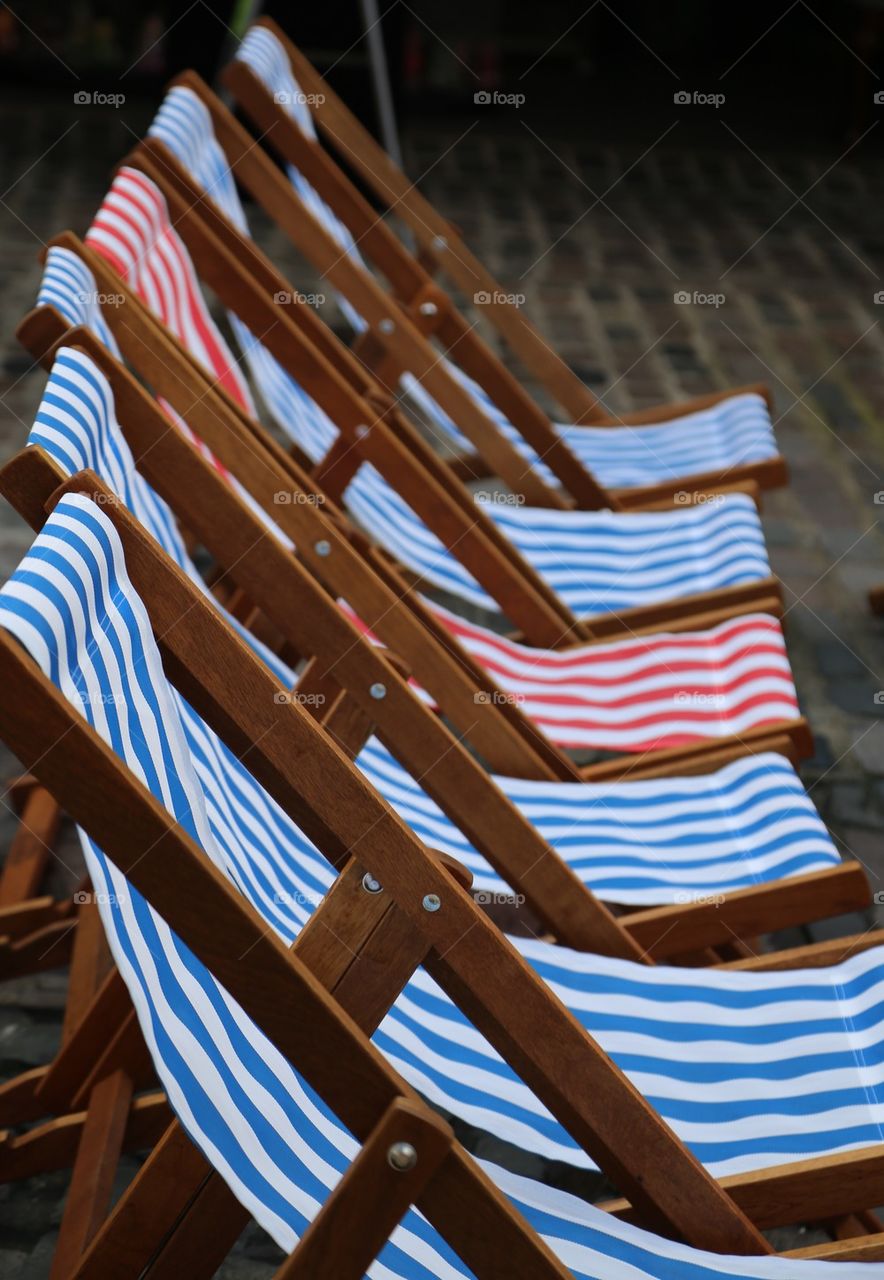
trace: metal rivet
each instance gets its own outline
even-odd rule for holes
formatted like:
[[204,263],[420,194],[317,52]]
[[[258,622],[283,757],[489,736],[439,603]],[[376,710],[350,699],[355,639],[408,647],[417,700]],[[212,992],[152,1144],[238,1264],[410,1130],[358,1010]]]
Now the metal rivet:
[[431,913],[439,910],[441,906],[441,900],[437,894],[429,894],[423,897],[422,903],[423,909]]
[[445,249],[448,245],[447,239],[443,236],[438,235],[433,238],[432,244],[434,249],[441,250]]
[[401,1172],[409,1171],[415,1167],[418,1158],[416,1150],[413,1145],[407,1142],[397,1142],[390,1147],[387,1154],[388,1163],[395,1170]]
[[327,557],[331,552],[331,545],[329,541],[323,539],[318,541],[314,545],[314,549],[317,555],[323,557]]
[[365,891],[372,894],[376,894],[382,892],[382,885],[370,873],[366,873],[363,877],[362,882],[362,886]]
[[384,334],[389,334],[393,333],[395,326],[394,321],[390,318],[383,318],[379,323],[378,327],[380,332]]
[[437,303],[430,301],[426,301],[420,304],[419,309],[420,314],[426,316],[433,316],[437,314],[438,310]]
[[386,695],[387,690],[385,685],[379,681],[371,685],[369,691],[372,698],[378,700],[383,699]]
[[355,429],[355,434],[358,439],[362,439],[368,436],[370,431],[369,427],[364,424],[358,424]]

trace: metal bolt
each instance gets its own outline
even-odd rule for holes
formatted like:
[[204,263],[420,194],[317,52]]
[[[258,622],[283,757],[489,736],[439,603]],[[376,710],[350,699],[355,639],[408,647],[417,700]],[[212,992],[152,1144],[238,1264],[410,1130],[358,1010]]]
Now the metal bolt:
[[370,873],[366,873],[363,877],[362,882],[362,886],[365,891],[372,894],[376,894],[382,892],[382,885]]
[[331,552],[331,545],[329,541],[324,539],[321,539],[314,544],[314,549],[317,555],[323,557],[327,557]]
[[419,309],[420,314],[426,316],[435,316],[438,311],[437,303],[430,301],[426,301],[420,304]]
[[395,326],[394,321],[390,318],[382,318],[378,326],[380,332],[388,335],[394,332]]
[[441,906],[441,900],[437,894],[429,894],[423,897],[422,903],[423,909],[431,913],[438,911]]
[[388,1163],[393,1169],[399,1172],[406,1172],[414,1168],[418,1160],[417,1152],[413,1145],[407,1142],[397,1142],[390,1147],[387,1154]]
[[364,424],[358,424],[355,429],[355,434],[358,439],[362,439],[368,436],[370,431],[369,427]]
[[378,700],[382,700],[386,695],[386,686],[380,682],[376,682],[371,685],[369,691],[372,698]]
[[434,249],[439,250],[444,250],[448,245],[447,239],[444,236],[438,235],[433,238],[432,244]]

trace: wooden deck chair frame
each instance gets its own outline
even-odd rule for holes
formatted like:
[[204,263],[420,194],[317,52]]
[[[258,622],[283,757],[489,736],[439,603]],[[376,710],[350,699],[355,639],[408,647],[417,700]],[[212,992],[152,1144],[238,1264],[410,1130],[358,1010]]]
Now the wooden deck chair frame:
[[[269,671],[95,475],[85,471],[55,492],[76,492],[100,500],[122,541],[129,575],[148,612],[167,674],[190,704],[239,756],[247,751],[250,770],[339,870],[353,858],[377,880],[427,946],[426,968],[655,1229],[670,1229],[696,1245],[746,1254],[769,1251],[761,1236],[478,909],[469,893],[431,856],[299,704],[274,698],[280,687]],[[293,957],[162,809],[126,771],[8,634],[0,636],[1,694],[5,742],[167,921],[361,1141],[365,1139],[395,1098],[414,1096],[361,1036],[303,964]],[[445,1238],[464,1237],[465,1204],[459,1204],[460,1226],[443,1222]],[[426,910],[427,897],[439,898],[440,910]],[[432,1221],[436,1208],[421,1204]]]
[[[167,202],[175,229],[185,242],[198,274],[228,309],[236,313],[253,333],[263,334],[262,343],[322,407],[342,433],[319,470],[327,480],[333,474],[342,490],[369,451],[367,447],[389,425],[408,456],[393,470],[385,458],[370,460],[465,565],[466,540],[453,544],[449,532],[421,494],[430,474],[461,513],[461,524],[477,530],[507,559],[507,565],[540,601],[530,618],[530,632],[503,602],[500,582],[466,565],[531,644],[553,647],[675,621],[720,609],[776,600],[775,611],[782,612],[780,584],[772,575],[760,581],[624,610],[616,614],[577,620],[480,509],[462,483],[436,455],[371,376],[253,243],[247,240],[195,186],[163,145],[152,138],[139,145],[124,163],[138,167],[160,188]],[[569,623],[556,634],[544,629],[544,639],[538,640],[537,611],[550,605]],[[244,156],[244,164],[268,159],[254,146]],[[298,352],[312,350],[310,370]]]
[[[409,836],[296,703],[266,715],[276,681],[121,506],[104,504],[123,541],[129,572],[148,608],[167,667],[182,692],[236,750],[248,749],[257,775],[335,848],[341,874],[319,912],[342,904],[329,931],[318,915],[288,954],[262,924],[6,635],[0,635],[8,743],[44,780],[225,985],[337,1112],[337,1088],[347,1095],[344,1122],[363,1140],[376,1131],[375,1101],[388,1121],[391,1103],[415,1097],[354,1033],[356,1025],[371,1030],[417,963],[424,962],[483,1031],[517,1057],[521,1074],[578,1129],[595,1122],[595,1109],[605,1132],[591,1139],[609,1158],[602,1165],[620,1184],[632,1182],[636,1149],[643,1155],[637,1206],[645,1221],[688,1229],[688,1240],[723,1251],[762,1252],[769,1248],[736,1205],[747,1197],[769,1218],[772,1187],[795,1205],[803,1187],[820,1194],[823,1171],[805,1164],[730,1198],[704,1173],[587,1038],[595,1094],[579,1094],[587,1078],[572,1056],[573,1026],[535,980],[525,1001],[513,1002],[522,963],[508,951],[476,994],[472,968],[493,938],[462,885]],[[242,1219],[227,1219],[232,1199],[198,1155],[188,1154],[174,1124],[102,1231],[100,1224],[110,1190],[107,1171],[133,1129],[141,1134],[163,1116],[143,1102],[138,1120],[130,1110],[139,1057],[136,1046],[106,1058],[107,1071],[92,1078],[86,1113],[73,1123],[78,1137],[73,1204],[62,1227],[63,1263],[56,1275],[103,1276],[139,1248],[156,1257],[155,1219],[175,1228],[152,1275],[212,1274],[180,1269],[182,1257],[207,1261]],[[446,1215],[438,1219],[438,1180],[443,1170],[461,1180],[466,1159],[439,1121],[424,1109],[416,1133],[445,1135],[431,1178],[400,1204],[417,1203],[477,1273],[478,1244],[462,1225],[452,1239]],[[389,901],[353,906],[367,866],[378,867]],[[508,1256],[509,1275],[562,1275],[533,1241],[529,1270]],[[98,478],[83,472],[60,489],[109,498]],[[487,1212],[488,1188],[472,1169],[470,1215]],[[284,977],[291,966],[297,974],[310,1017],[299,1016]],[[824,1175],[837,1199],[844,1200],[849,1159]],[[297,1252],[280,1275],[324,1276],[310,1241],[305,1253],[317,1270],[297,1269]],[[417,896],[429,885],[442,897],[444,912],[423,912]],[[322,1214],[312,1230],[343,1266],[326,1233],[329,1214]],[[848,1250],[881,1250],[879,1240],[836,1244],[841,1256]],[[380,942],[387,959],[379,989],[377,962],[371,965],[371,946]],[[325,1025],[337,1019],[329,1060],[321,1059]],[[533,1043],[547,1027],[556,1065],[548,1081],[549,1049]],[[607,1151],[614,1129],[619,1141],[632,1141],[625,1158]],[[882,1175],[867,1151],[855,1165]],[[532,1031],[532,1044],[522,1047],[516,1023]],[[491,1203],[497,1216],[506,1208],[496,1192]],[[354,835],[361,845],[358,861],[350,851]],[[329,932],[342,938],[342,946],[329,946]],[[363,1172],[377,1171],[377,1161],[365,1160]],[[261,723],[261,737],[250,736],[252,723]],[[235,956],[249,955],[248,974]],[[341,800],[361,805],[357,816]],[[392,973],[390,953],[402,962]],[[343,1053],[342,1069],[329,1067]],[[221,1237],[205,1232],[210,1221]],[[323,998],[332,989],[337,1005]]]
[[[360,248],[387,279],[401,308],[426,335],[435,337],[464,371],[474,378],[543,459],[579,505],[630,507],[666,498],[681,490],[707,491],[725,483],[736,484],[750,479],[767,488],[786,483],[785,461],[778,457],[633,488],[607,490],[569,450],[559,456],[550,443],[561,440],[548,418],[433,279],[433,267],[424,254],[414,257],[386,219],[380,216],[319,141],[308,137],[273,99],[262,81],[246,63],[235,58],[224,71],[222,81],[260,134],[260,141],[297,168],[349,229]],[[551,362],[562,363],[510,301],[493,302],[510,297],[497,282],[471,280],[469,293],[486,292],[491,323],[502,313],[516,312],[518,323],[529,328],[531,346],[542,344],[547,369]],[[603,413],[598,401],[587,392],[576,422],[615,428],[628,422]],[[209,106],[209,91],[199,77],[189,71],[172,81],[196,92]],[[478,477],[488,474],[486,460],[479,454],[458,461],[462,473]],[[390,200],[390,192],[380,197],[390,213],[404,212],[402,200]],[[690,407],[707,407],[723,396],[707,396]],[[755,385],[737,390],[755,392],[770,400],[765,388]],[[373,185],[376,195],[381,181],[375,171]],[[343,149],[337,136],[335,150],[339,155]],[[318,124],[325,120],[314,106]]]
[[[575,424],[639,425],[661,421],[710,407],[731,395],[755,391],[772,406],[770,391],[761,383],[700,396],[684,402],[660,405],[614,418],[543,338],[493,275],[469,248],[456,227],[437,212],[418,187],[403,172],[286,33],[271,18],[260,17],[254,25],[267,28],[282,45],[322,136],[345,165],[357,172],[384,208],[409,227],[419,247],[417,260],[429,277],[441,270],[467,297],[481,291],[490,296],[484,313],[525,366]],[[289,131],[283,111],[268,115],[262,87],[240,60],[234,60],[222,73],[222,81],[246,113],[263,130],[273,121],[283,126],[273,130],[272,143],[286,161],[301,169],[313,186],[347,224],[361,208],[337,176],[342,172],[325,150],[315,146],[308,151],[300,137]],[[379,267],[393,260],[387,245],[390,228],[385,219],[377,231],[350,226],[371,257],[377,252]],[[751,466],[751,476],[765,489],[786,481],[784,460],[777,458]],[[734,468],[733,478],[741,478],[741,468]],[[372,209],[373,222],[380,222]]]

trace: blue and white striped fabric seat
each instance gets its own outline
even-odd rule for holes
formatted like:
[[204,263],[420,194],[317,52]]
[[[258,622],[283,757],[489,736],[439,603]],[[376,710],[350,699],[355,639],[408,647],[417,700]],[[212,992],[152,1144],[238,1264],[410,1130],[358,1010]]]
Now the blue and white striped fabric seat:
[[[836,866],[841,861],[830,836],[790,763],[778,754],[770,753],[742,759],[708,775],[610,783],[544,782],[495,776],[495,782],[586,885],[607,902],[641,906],[678,903],[708,898],[770,881]],[[490,897],[511,895],[510,888],[383,745],[373,737],[356,760],[363,773],[426,845],[453,856],[472,870],[475,889]]]
[[[606,427],[583,427],[561,424],[554,426],[579,461],[605,488],[633,488],[733,468],[779,456],[766,400],[755,392],[729,396],[708,408],[654,424]],[[272,34],[264,28],[253,28],[246,36],[237,54],[257,75],[302,131],[312,138],[317,136],[311,113],[294,78],[286,53]],[[449,374],[457,380],[540,476],[553,486],[558,483],[555,476],[481,386],[447,358],[442,360]],[[447,446],[468,454],[474,447],[446,412],[413,375],[405,373],[400,384],[426,428],[437,433]],[[287,166],[288,177],[303,201],[342,249],[366,267],[349,230],[295,166]],[[344,298],[338,300],[357,332],[365,324]]]
[[[747,583],[767,577],[770,572],[759,516],[751,499],[739,493],[698,506],[644,514],[558,511],[485,503],[488,514],[576,616],[586,616]],[[369,533],[421,578],[486,610],[497,611],[495,602],[372,467],[362,466],[345,493],[347,506]],[[229,169],[214,135],[207,110],[191,91],[178,86],[167,95],[149,132],[163,141],[243,232],[248,228]],[[337,428],[235,316],[230,320],[255,382],[272,416],[314,461],[321,459],[338,435]]]
[[[307,917],[330,876],[315,851],[167,683],[146,613],[128,578],[120,540],[101,509],[79,494],[62,497],[26,559],[0,593],[0,624],[19,640],[70,701],[223,873],[256,903],[281,903],[268,922],[288,942]],[[283,1249],[291,1249],[358,1149],[349,1134],[219,984],[88,837],[80,833],[111,948],[129,989],[162,1084],[182,1124],[249,1211]],[[828,1139],[838,1145],[879,1139],[873,1104],[881,956],[870,952],[832,971],[766,975],[678,972],[576,956],[592,979],[583,984],[583,1002],[640,1076],[652,1081],[651,1031],[630,1020],[639,1017],[660,1025],[660,1044],[707,1046],[708,1062],[694,1058],[680,1086],[658,1077],[688,1116],[678,1127],[704,1128],[704,1094],[733,1095],[705,1119],[706,1129],[731,1112],[721,1140],[734,1147],[742,1128],[740,1116],[756,1110],[755,1143],[762,1151],[777,1146],[759,1135],[768,1113],[758,1093],[790,1099],[784,1062],[793,1028],[806,1051],[800,1083],[807,1096],[831,1075],[830,1105],[852,1109],[852,1128],[834,1127]],[[488,1171],[580,1280],[657,1280],[767,1277],[771,1280],[858,1280],[866,1268],[712,1257],[637,1231],[564,1194],[488,1166]],[[377,1039],[397,1057],[418,1051],[417,1077],[438,1075],[449,1094],[461,1088],[465,1113],[481,1105],[481,1124],[509,1133],[513,1098],[523,1086],[500,1063],[497,1072],[469,1024],[423,974],[386,1021]],[[371,1280],[466,1280],[469,1275],[419,1214],[410,1211],[368,1274]],[[552,966],[540,944],[519,945],[564,988],[573,980],[567,952]],[[301,879],[292,883],[289,856],[295,846],[303,854]],[[797,1109],[786,1100],[774,1106],[798,1132]],[[811,1117],[845,1125],[846,1114],[824,1116],[819,1094]],[[456,1072],[445,1072],[446,1053],[463,1058]]]
[[[791,976],[783,991],[757,975],[688,974],[691,997],[681,997],[686,975],[674,969],[648,969],[580,954],[546,944],[518,944],[528,959],[697,1151],[720,1173],[877,1140],[876,1067],[857,1065],[853,1043],[822,1055],[819,1035],[807,1039],[814,1009],[830,1028],[839,1026],[838,996],[802,998],[807,976]],[[544,1154],[585,1164],[583,1154],[425,974],[417,973],[378,1035],[385,1050],[411,1080],[445,1106],[479,1124],[482,1113],[493,1113],[495,1129],[517,1143]],[[293,937],[311,911],[330,873],[322,857],[183,702],[178,710],[229,872],[259,912],[276,928]],[[107,384],[82,353],[61,351],[32,437],[66,465],[89,465],[114,483],[130,508],[193,578],[196,572],[183,553],[169,512],[134,470],[134,462],[119,433]],[[445,839],[440,820],[405,782],[379,746],[372,744],[363,760],[369,776],[416,823],[418,835]],[[782,1031],[769,1077],[758,1073],[757,1019],[780,1023]],[[673,1037],[672,1017],[683,1019],[690,1011],[694,1031]],[[863,1045],[866,1065],[875,1063],[876,1023],[870,1045]],[[453,852],[470,854],[459,838],[449,831]],[[811,974],[810,988],[826,990],[826,982]],[[291,673],[284,668],[279,677],[290,685]]]
[[[779,456],[767,402],[756,392],[730,395],[712,406],[653,424],[596,426],[553,425],[580,463],[607,489],[625,489],[689,478],[709,472],[727,472],[737,467]],[[558,484],[555,475],[476,381],[446,359],[447,370],[462,385],[533,469],[549,484]],[[463,453],[472,453],[475,447],[458,429],[453,421],[417,379],[410,375],[402,380],[410,402],[425,428],[436,433],[447,446]]]

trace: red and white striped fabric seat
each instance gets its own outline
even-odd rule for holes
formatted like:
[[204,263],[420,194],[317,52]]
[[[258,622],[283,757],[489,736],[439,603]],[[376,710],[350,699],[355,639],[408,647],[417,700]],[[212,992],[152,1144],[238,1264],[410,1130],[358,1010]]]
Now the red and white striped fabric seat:
[[525,646],[457,615],[430,601],[424,601],[449,632],[550,740],[569,749],[602,749],[627,752],[671,748],[707,739],[741,734],[751,729],[796,719],[800,712],[780,623],[768,614],[753,614],[735,618],[707,631],[656,634],[576,647],[565,651],[541,650]]

